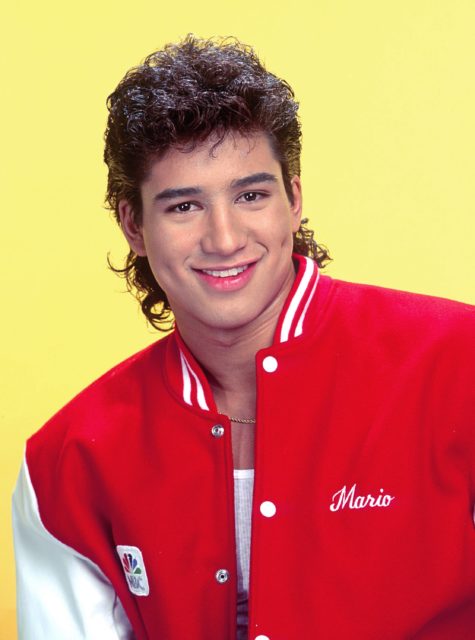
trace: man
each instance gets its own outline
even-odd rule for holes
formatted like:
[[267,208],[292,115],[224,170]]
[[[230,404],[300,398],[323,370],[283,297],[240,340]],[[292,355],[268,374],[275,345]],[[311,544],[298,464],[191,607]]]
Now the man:
[[20,638],[218,640],[250,637],[254,640],[339,639],[374,640],[473,638],[475,633],[474,435],[474,308],[458,303],[333,280],[318,271],[328,257],[301,223],[300,132],[295,101],[288,85],[265,70],[251,50],[235,42],[202,41],[189,37],[154,54],[128,73],[110,97],[105,159],[109,169],[108,200],[131,247],[123,272],[150,322],[159,329],[175,318],[174,332],[113,369],[80,394],[30,439],[14,500],[18,573]]

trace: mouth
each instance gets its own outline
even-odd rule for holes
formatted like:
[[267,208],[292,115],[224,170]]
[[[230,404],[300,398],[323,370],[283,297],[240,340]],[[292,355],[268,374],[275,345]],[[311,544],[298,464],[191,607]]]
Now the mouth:
[[258,261],[246,262],[248,263],[229,267],[201,268],[195,270],[202,282],[208,287],[217,292],[230,292],[237,291],[245,287],[252,278],[257,262]]
[[224,269],[201,269],[202,272],[213,277],[224,278],[237,276],[249,268],[249,264],[241,266]]

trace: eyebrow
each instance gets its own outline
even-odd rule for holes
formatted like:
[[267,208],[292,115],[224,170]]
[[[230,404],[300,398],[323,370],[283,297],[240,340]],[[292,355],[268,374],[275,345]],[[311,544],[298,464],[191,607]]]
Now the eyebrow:
[[234,180],[231,184],[231,187],[234,188],[238,187],[239,188],[250,186],[258,183],[267,182],[277,182],[277,176],[266,172],[259,172],[245,177]]
[[[266,172],[260,172],[231,181],[231,188],[242,188],[265,182],[272,182],[274,183],[278,181],[277,176]],[[195,186],[191,187],[175,188],[168,188],[158,193],[154,198],[155,201],[167,200],[184,197],[189,197],[198,195],[202,193],[202,188]]]
[[199,195],[203,191],[198,187],[186,187],[182,188],[169,188],[162,191],[157,194],[154,198],[155,201],[166,200],[184,197],[194,196]]

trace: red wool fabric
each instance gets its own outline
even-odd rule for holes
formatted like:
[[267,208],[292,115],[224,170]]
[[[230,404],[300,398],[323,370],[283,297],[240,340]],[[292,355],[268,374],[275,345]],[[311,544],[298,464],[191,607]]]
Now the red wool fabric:
[[[248,638],[351,640],[461,640],[475,637],[475,534],[473,521],[475,454],[475,308],[461,303],[319,277],[314,263],[300,257],[298,275],[282,315],[273,345],[257,354],[257,418]],[[26,459],[42,522],[50,534],[98,565],[122,602],[137,639],[235,640],[236,630],[236,555],[234,535],[233,470],[229,420],[216,410],[208,382],[176,331],[111,370],[68,404],[28,441]],[[150,593],[140,597],[130,591],[116,546],[135,546],[141,551]],[[259,509],[266,500],[275,504],[275,515],[266,518]],[[229,579],[221,584],[215,577],[220,568],[228,571]],[[216,438],[211,431],[214,425],[224,425],[224,435]]]

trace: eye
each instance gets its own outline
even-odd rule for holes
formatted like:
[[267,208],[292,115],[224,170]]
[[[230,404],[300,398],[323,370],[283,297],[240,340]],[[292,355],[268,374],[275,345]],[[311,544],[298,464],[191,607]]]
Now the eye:
[[261,192],[253,191],[249,191],[251,192],[246,192],[241,195],[237,198],[237,201],[243,201],[247,203],[252,203],[258,201],[267,196],[267,194]]
[[187,202],[183,202],[175,205],[173,205],[167,209],[168,212],[187,213],[194,210],[197,206],[193,203],[188,201]]

